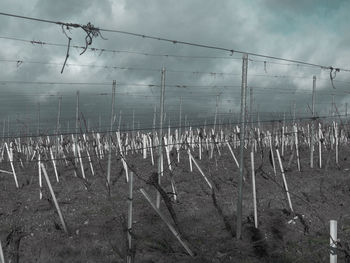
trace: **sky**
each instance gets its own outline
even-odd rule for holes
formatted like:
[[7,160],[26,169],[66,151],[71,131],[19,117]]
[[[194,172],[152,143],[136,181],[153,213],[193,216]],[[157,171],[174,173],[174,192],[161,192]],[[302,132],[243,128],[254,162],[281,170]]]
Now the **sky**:
[[[240,109],[242,54],[190,46],[107,32],[93,38],[90,47],[98,50],[89,49],[81,55],[82,49],[72,46],[84,46],[86,34],[81,28],[72,28],[64,32],[59,25],[32,21],[0,15],[0,86],[2,91],[0,120],[10,120],[11,129],[34,132],[38,125],[38,111],[40,107],[40,129],[53,130],[57,121],[59,97],[62,97],[61,112],[61,129],[68,131],[75,126],[76,93],[79,89],[81,120],[85,119],[89,126],[107,128],[110,122],[112,80],[116,80],[116,109],[115,126],[119,125],[119,116],[121,112],[121,126],[125,128],[152,127],[154,106],[159,113],[161,69],[166,68],[165,100],[166,122],[174,126],[179,125],[180,96],[182,101],[182,125],[187,120],[190,124],[213,123],[217,102],[220,122],[237,121]],[[348,45],[350,39],[348,14],[350,10],[350,1],[310,0],[306,1],[252,0],[222,1],[176,0],[141,0],[137,1],[115,0],[72,0],[68,1],[46,0],[1,0],[0,5],[1,12],[44,19],[85,25],[89,22],[98,28],[119,30],[261,54],[348,69],[350,53]],[[283,112],[290,119],[295,102],[297,117],[311,116],[311,96],[313,76],[316,76],[316,111],[319,116],[330,115],[332,94],[339,114],[345,114],[345,104],[350,101],[347,91],[350,83],[350,72],[338,71],[332,87],[329,70],[249,55],[248,72],[248,88],[253,90],[252,119],[256,121],[258,111],[261,117],[274,119],[281,118]],[[68,36],[72,39],[67,63],[61,75],[61,71],[67,52]],[[60,45],[36,44],[42,42]],[[247,102],[249,108],[250,99],[248,95]],[[135,121],[133,126],[132,115]]]

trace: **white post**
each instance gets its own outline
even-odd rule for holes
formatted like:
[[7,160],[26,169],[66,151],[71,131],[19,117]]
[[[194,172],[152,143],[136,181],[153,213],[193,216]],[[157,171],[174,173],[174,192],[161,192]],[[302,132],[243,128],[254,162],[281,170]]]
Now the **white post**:
[[254,153],[255,152],[251,151],[251,166],[252,182],[253,200],[254,214],[254,218],[255,228],[258,228],[257,209],[256,190],[255,179],[255,175],[254,158]]
[[109,137],[108,144],[109,150],[108,155],[107,180],[108,185],[110,185],[111,166],[112,147],[112,133],[114,121],[114,116],[115,98],[116,82],[117,81],[113,80],[112,89],[112,93],[111,112],[111,121],[109,134],[108,139]]
[[290,196],[288,188],[287,183],[285,176],[284,170],[281,159],[278,149],[276,149],[276,151],[280,167],[283,181],[285,190],[286,192],[287,197],[289,206],[291,211],[294,212],[292,205]]
[[3,251],[1,241],[0,242],[0,263],[5,263]]
[[321,123],[319,123],[319,136],[318,140],[319,139],[318,143],[319,147],[319,168],[322,168],[322,142],[321,140],[323,136],[321,128]]
[[[161,81],[161,86],[160,107],[160,119],[159,136],[158,155],[159,153],[158,162],[158,183],[160,186],[161,181],[161,177],[163,174],[163,135],[164,107],[164,102],[165,82],[165,69],[163,66],[162,70]],[[159,192],[157,191],[156,207],[159,209],[160,207],[160,203],[161,197]]]
[[237,168],[239,168],[239,164],[233,151],[228,141],[226,141],[226,143],[234,160],[236,164]]
[[38,146],[37,150],[38,156],[38,171],[39,175],[38,173],[39,179],[38,177],[39,181],[39,197],[41,201],[42,197],[42,180],[41,165],[41,160],[40,149]]
[[299,150],[298,139],[298,129],[296,123],[294,127],[295,139],[295,143],[296,151],[297,163],[299,173],[301,171],[300,164]]
[[330,249],[331,247],[330,256],[330,263],[337,263],[337,257],[336,250],[337,244],[336,246],[337,238],[337,221],[335,220],[330,220]]
[[272,136],[273,135],[269,134],[269,140],[270,150],[272,162],[274,173],[276,178],[276,175],[277,177],[275,162],[273,150],[272,141]]
[[17,188],[19,188],[19,186],[16,174],[13,163],[13,159],[12,146],[10,146],[10,151],[9,148],[6,142],[5,141],[5,145],[9,159],[10,163],[14,178],[15,182]]
[[68,233],[68,231],[60,208],[58,203],[54,192],[51,185],[49,178],[47,174],[47,172],[44,165],[41,162],[41,168],[43,171],[43,173],[50,191],[55,206],[65,233]]

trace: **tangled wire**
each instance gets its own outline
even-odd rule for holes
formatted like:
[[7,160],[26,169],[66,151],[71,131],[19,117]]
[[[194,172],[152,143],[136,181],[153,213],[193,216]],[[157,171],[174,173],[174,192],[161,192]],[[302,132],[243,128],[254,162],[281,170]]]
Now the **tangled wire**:
[[102,35],[99,29],[99,28],[94,27],[89,21],[86,25],[75,24],[69,23],[57,23],[61,25],[62,29],[62,31],[67,38],[68,39],[67,50],[65,60],[63,64],[63,66],[61,70],[61,74],[63,73],[66,63],[69,57],[70,44],[72,39],[72,38],[67,35],[66,30],[70,31],[71,28],[81,28],[86,33],[85,40],[85,46],[83,50],[80,54],[81,55],[85,53],[88,48],[92,43],[93,38],[101,37],[104,40],[106,40]]

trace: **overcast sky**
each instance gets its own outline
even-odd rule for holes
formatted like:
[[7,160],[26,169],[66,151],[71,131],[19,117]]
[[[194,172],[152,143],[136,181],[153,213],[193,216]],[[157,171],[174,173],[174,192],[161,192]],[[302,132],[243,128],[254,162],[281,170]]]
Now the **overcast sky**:
[[[71,48],[67,66],[61,75],[62,65],[65,59],[67,39],[60,26],[15,18],[0,16],[0,48],[1,119],[7,119],[8,115],[17,128],[27,126],[35,129],[38,103],[40,103],[41,122],[55,122],[58,108],[58,96],[62,96],[62,126],[74,125],[76,90],[80,91],[81,111],[92,126],[97,126],[99,114],[104,125],[109,124],[111,97],[100,93],[110,93],[113,79],[117,81],[116,112],[123,111],[122,119],[125,126],[134,109],[136,120],[144,126],[152,123],[154,105],[159,105],[159,86],[151,87],[147,85],[159,85],[161,80],[160,69],[166,67],[166,103],[167,116],[173,124],[178,124],[178,114],[181,95],[184,113],[193,124],[197,117],[208,117],[208,123],[212,122],[217,95],[219,95],[219,110],[222,118],[228,118],[230,112],[239,112],[242,59],[241,54],[187,46],[113,33],[102,33],[105,40],[99,37],[93,39],[91,47],[112,50],[117,52],[87,51],[81,55],[81,49]],[[117,0],[72,0],[68,1],[46,0],[1,0],[0,7],[1,12],[58,21],[85,24],[89,22],[100,28],[120,30],[216,46],[349,69],[350,52],[348,47],[350,38],[349,1],[242,0],[238,1],[162,0],[127,1]],[[317,77],[316,109],[319,115],[329,115],[332,98],[331,94],[335,92],[335,102],[340,113],[344,113],[345,104],[350,99],[346,93],[350,80],[350,72],[338,72],[334,84],[337,89],[332,89],[328,70],[251,56],[248,67],[248,86],[253,87],[254,99],[254,111],[267,112],[284,112],[290,117],[291,106],[295,100],[299,116],[310,114],[312,82],[313,74]],[[71,45],[85,46],[85,34],[81,29],[72,29],[66,32],[72,39]],[[106,83],[111,85],[14,84],[3,81],[98,83]],[[2,37],[59,44],[64,46],[41,45],[7,39]],[[119,67],[130,68],[125,71]],[[156,56],[152,55],[174,55],[170,56]]]

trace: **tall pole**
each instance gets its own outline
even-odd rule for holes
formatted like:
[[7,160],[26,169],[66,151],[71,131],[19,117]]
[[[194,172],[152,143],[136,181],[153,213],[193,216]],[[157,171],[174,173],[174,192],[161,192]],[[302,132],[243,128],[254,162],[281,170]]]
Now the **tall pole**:
[[310,145],[311,143],[310,152],[310,167],[313,168],[314,166],[313,162],[314,152],[314,126],[315,108],[315,98],[316,80],[316,76],[313,76],[313,80],[312,97],[312,120],[313,118],[311,125],[311,140]]
[[345,117],[347,117],[348,113],[347,115],[348,111],[348,104],[346,101],[345,106]]
[[[158,162],[158,183],[160,186],[161,181],[161,177],[163,172],[163,155],[162,151],[163,143],[163,121],[164,107],[164,103],[165,83],[165,69],[163,66],[162,70],[161,79],[161,87],[160,106],[160,118],[159,137],[159,144],[158,151],[159,155]],[[156,205],[159,210],[160,204],[160,196],[161,198],[159,191],[157,191],[157,194]]]
[[214,133],[215,135],[216,125],[217,120],[218,108],[218,96],[220,95],[216,95],[216,106],[215,110],[214,123]]
[[293,104],[293,124],[295,124],[296,114],[296,103],[294,99]]
[[99,132],[101,132],[101,114],[99,114]]
[[245,137],[246,105],[246,98],[247,80],[248,58],[248,54],[243,54],[242,70],[242,74],[241,97],[241,101],[240,124],[240,165],[239,169],[240,171],[238,187],[237,213],[237,222],[236,235],[237,239],[241,239],[242,231],[242,202],[243,192],[242,194],[243,186],[244,164],[244,151]]
[[182,97],[180,97],[180,103],[179,118],[179,139],[181,136],[181,132],[182,118]]
[[109,137],[108,135],[109,140],[108,147],[109,147],[108,158],[107,177],[107,182],[109,186],[110,184],[111,164],[111,159],[112,153],[111,155],[112,149],[112,134],[114,121],[114,117],[115,99],[116,86],[116,82],[117,81],[113,80],[112,87],[112,93],[111,112],[111,120],[110,124]]
[[335,105],[334,94],[332,94],[332,114],[333,120],[334,122],[335,110]]
[[122,111],[123,110],[120,110],[119,115],[118,128],[119,133],[120,131],[121,125]]
[[76,126],[75,128],[76,138],[78,137],[79,129],[79,89],[76,93]]
[[[8,134],[7,132],[8,138],[8,140],[10,140],[9,136],[10,138],[10,116],[8,116],[7,121],[8,125],[7,126],[7,130]],[[39,114],[39,118],[40,120],[40,116]],[[39,129],[38,132],[39,134]]]
[[153,120],[153,142],[155,138],[156,121],[156,105],[154,105]]
[[249,120],[251,128],[253,127],[253,87],[250,87],[250,109]]
[[37,105],[37,135],[40,135],[40,102],[38,102]]
[[58,112],[57,121],[56,134],[58,134],[60,130],[60,125],[61,109],[61,105],[62,97],[61,95],[58,99]]
[[133,110],[132,121],[132,127],[133,131],[132,134],[134,137],[135,125],[135,110]]

